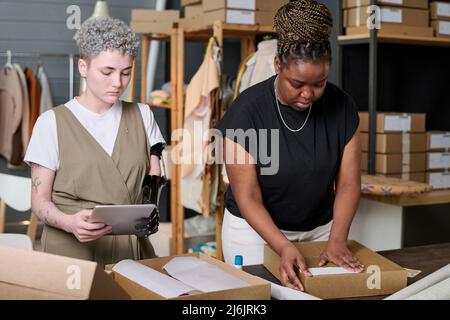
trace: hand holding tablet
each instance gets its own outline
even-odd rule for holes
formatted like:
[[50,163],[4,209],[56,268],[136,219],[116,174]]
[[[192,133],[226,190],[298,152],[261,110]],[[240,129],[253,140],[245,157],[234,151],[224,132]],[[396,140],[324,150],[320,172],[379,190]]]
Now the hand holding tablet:
[[155,228],[151,226],[149,232],[144,232],[144,229],[147,230],[147,226],[152,223],[154,218],[152,214],[156,207],[154,204],[137,204],[135,205],[106,205],[96,206],[93,210],[89,220],[89,222],[101,222],[112,227],[112,231],[111,234],[116,235],[130,235],[135,234],[138,236],[147,236],[152,233],[156,232]]

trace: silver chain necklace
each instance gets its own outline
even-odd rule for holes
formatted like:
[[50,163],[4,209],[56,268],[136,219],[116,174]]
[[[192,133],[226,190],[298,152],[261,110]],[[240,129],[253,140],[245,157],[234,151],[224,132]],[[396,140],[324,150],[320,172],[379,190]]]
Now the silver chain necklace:
[[307,117],[302,125],[299,129],[293,129],[288,126],[285,121],[281,113],[281,110],[279,105],[277,92],[276,85],[276,84],[278,80],[278,75],[274,82],[274,88],[276,103],[278,112],[282,121],[282,122],[287,129],[294,133],[298,132],[302,130],[306,124],[309,118],[311,111],[312,107],[312,103],[308,111]]

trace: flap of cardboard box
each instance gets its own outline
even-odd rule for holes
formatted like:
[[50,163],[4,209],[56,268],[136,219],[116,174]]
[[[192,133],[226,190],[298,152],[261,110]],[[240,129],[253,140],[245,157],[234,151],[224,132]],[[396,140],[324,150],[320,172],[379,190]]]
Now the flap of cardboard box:
[[8,247],[0,246],[0,298],[5,299],[129,299],[128,295],[94,262],[76,259],[34,251],[27,251]]

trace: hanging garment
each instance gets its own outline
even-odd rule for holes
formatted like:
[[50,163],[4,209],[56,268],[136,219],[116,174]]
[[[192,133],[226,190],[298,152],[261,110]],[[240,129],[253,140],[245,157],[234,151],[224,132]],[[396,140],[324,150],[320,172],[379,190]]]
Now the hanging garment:
[[214,38],[211,38],[208,45],[203,63],[188,85],[186,93],[185,114],[185,118],[184,129],[187,131],[183,138],[182,146],[183,158],[181,169],[182,202],[184,206],[198,212],[202,212],[208,216],[210,210],[202,210],[200,207],[200,202],[202,186],[202,175],[205,169],[206,149],[208,145],[208,140],[203,138],[210,128],[211,114],[215,103],[219,103],[213,91],[219,89],[220,81],[219,48]]
[[[219,204],[218,200],[220,172],[220,165],[216,162],[214,158],[217,154],[218,150],[214,150],[217,144],[211,143],[206,146],[205,153],[205,158],[206,164],[203,171],[202,178],[202,188],[200,201],[199,203],[204,216],[208,216],[216,212]],[[225,102],[224,95],[222,94],[222,99],[219,98],[221,93],[217,88],[211,93],[212,109],[209,127],[211,128],[215,128],[222,116]],[[212,142],[210,138],[208,142]],[[224,92],[222,87],[222,93]],[[217,147],[221,147],[221,145]]]
[[[240,92],[240,88],[244,74],[247,78],[249,77],[247,73],[246,72],[248,67],[247,66],[248,62],[252,59],[255,54],[255,52],[253,52],[247,56],[241,63],[238,68],[238,72],[236,78],[236,82],[234,88],[234,94],[233,98],[236,99]],[[246,79],[244,83],[248,83],[249,79]]]
[[33,127],[36,121],[39,116],[40,101],[41,97],[41,92],[40,85],[32,70],[29,68],[25,68],[24,72],[27,83],[28,92],[29,98],[30,116],[29,129],[29,137],[31,137]]
[[26,78],[21,66],[17,64],[13,65],[19,76],[21,83],[21,90],[23,98],[23,108],[21,126],[21,136],[23,149],[22,158],[25,154],[26,147],[27,147],[29,142],[30,120],[30,104],[27,83]]
[[48,81],[47,76],[42,65],[39,65],[37,70],[36,77],[38,80],[40,85],[41,91],[40,103],[39,110],[39,114],[41,114],[46,111],[51,109],[54,105],[53,103],[52,96],[50,88]]
[[9,164],[16,165],[20,165],[22,161],[23,147],[21,137],[21,126],[24,102],[24,98],[22,91],[21,80],[15,68],[11,65],[0,69],[0,155],[6,158]]
[[241,81],[239,85],[239,92],[243,92],[247,88],[265,80],[266,80],[275,74],[274,59],[277,53],[277,40],[275,39],[262,41],[258,45],[258,49],[254,55],[250,58],[246,64],[246,70],[242,76]]

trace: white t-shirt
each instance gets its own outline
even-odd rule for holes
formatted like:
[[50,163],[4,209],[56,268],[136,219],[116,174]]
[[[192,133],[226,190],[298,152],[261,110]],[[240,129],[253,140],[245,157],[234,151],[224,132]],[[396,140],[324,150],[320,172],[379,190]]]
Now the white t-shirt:
[[[119,127],[122,113],[122,103],[119,99],[109,110],[101,114],[93,112],[83,106],[74,98],[65,104],[83,126],[111,157],[113,150]],[[29,143],[24,160],[28,164],[35,163],[57,172],[59,165],[59,154],[56,118],[55,114],[53,110],[48,110],[39,116],[34,126],[32,136]],[[148,105],[140,103],[138,103],[139,108],[142,116],[149,146],[148,150],[150,151],[150,147],[158,143],[165,143],[153,114]]]

